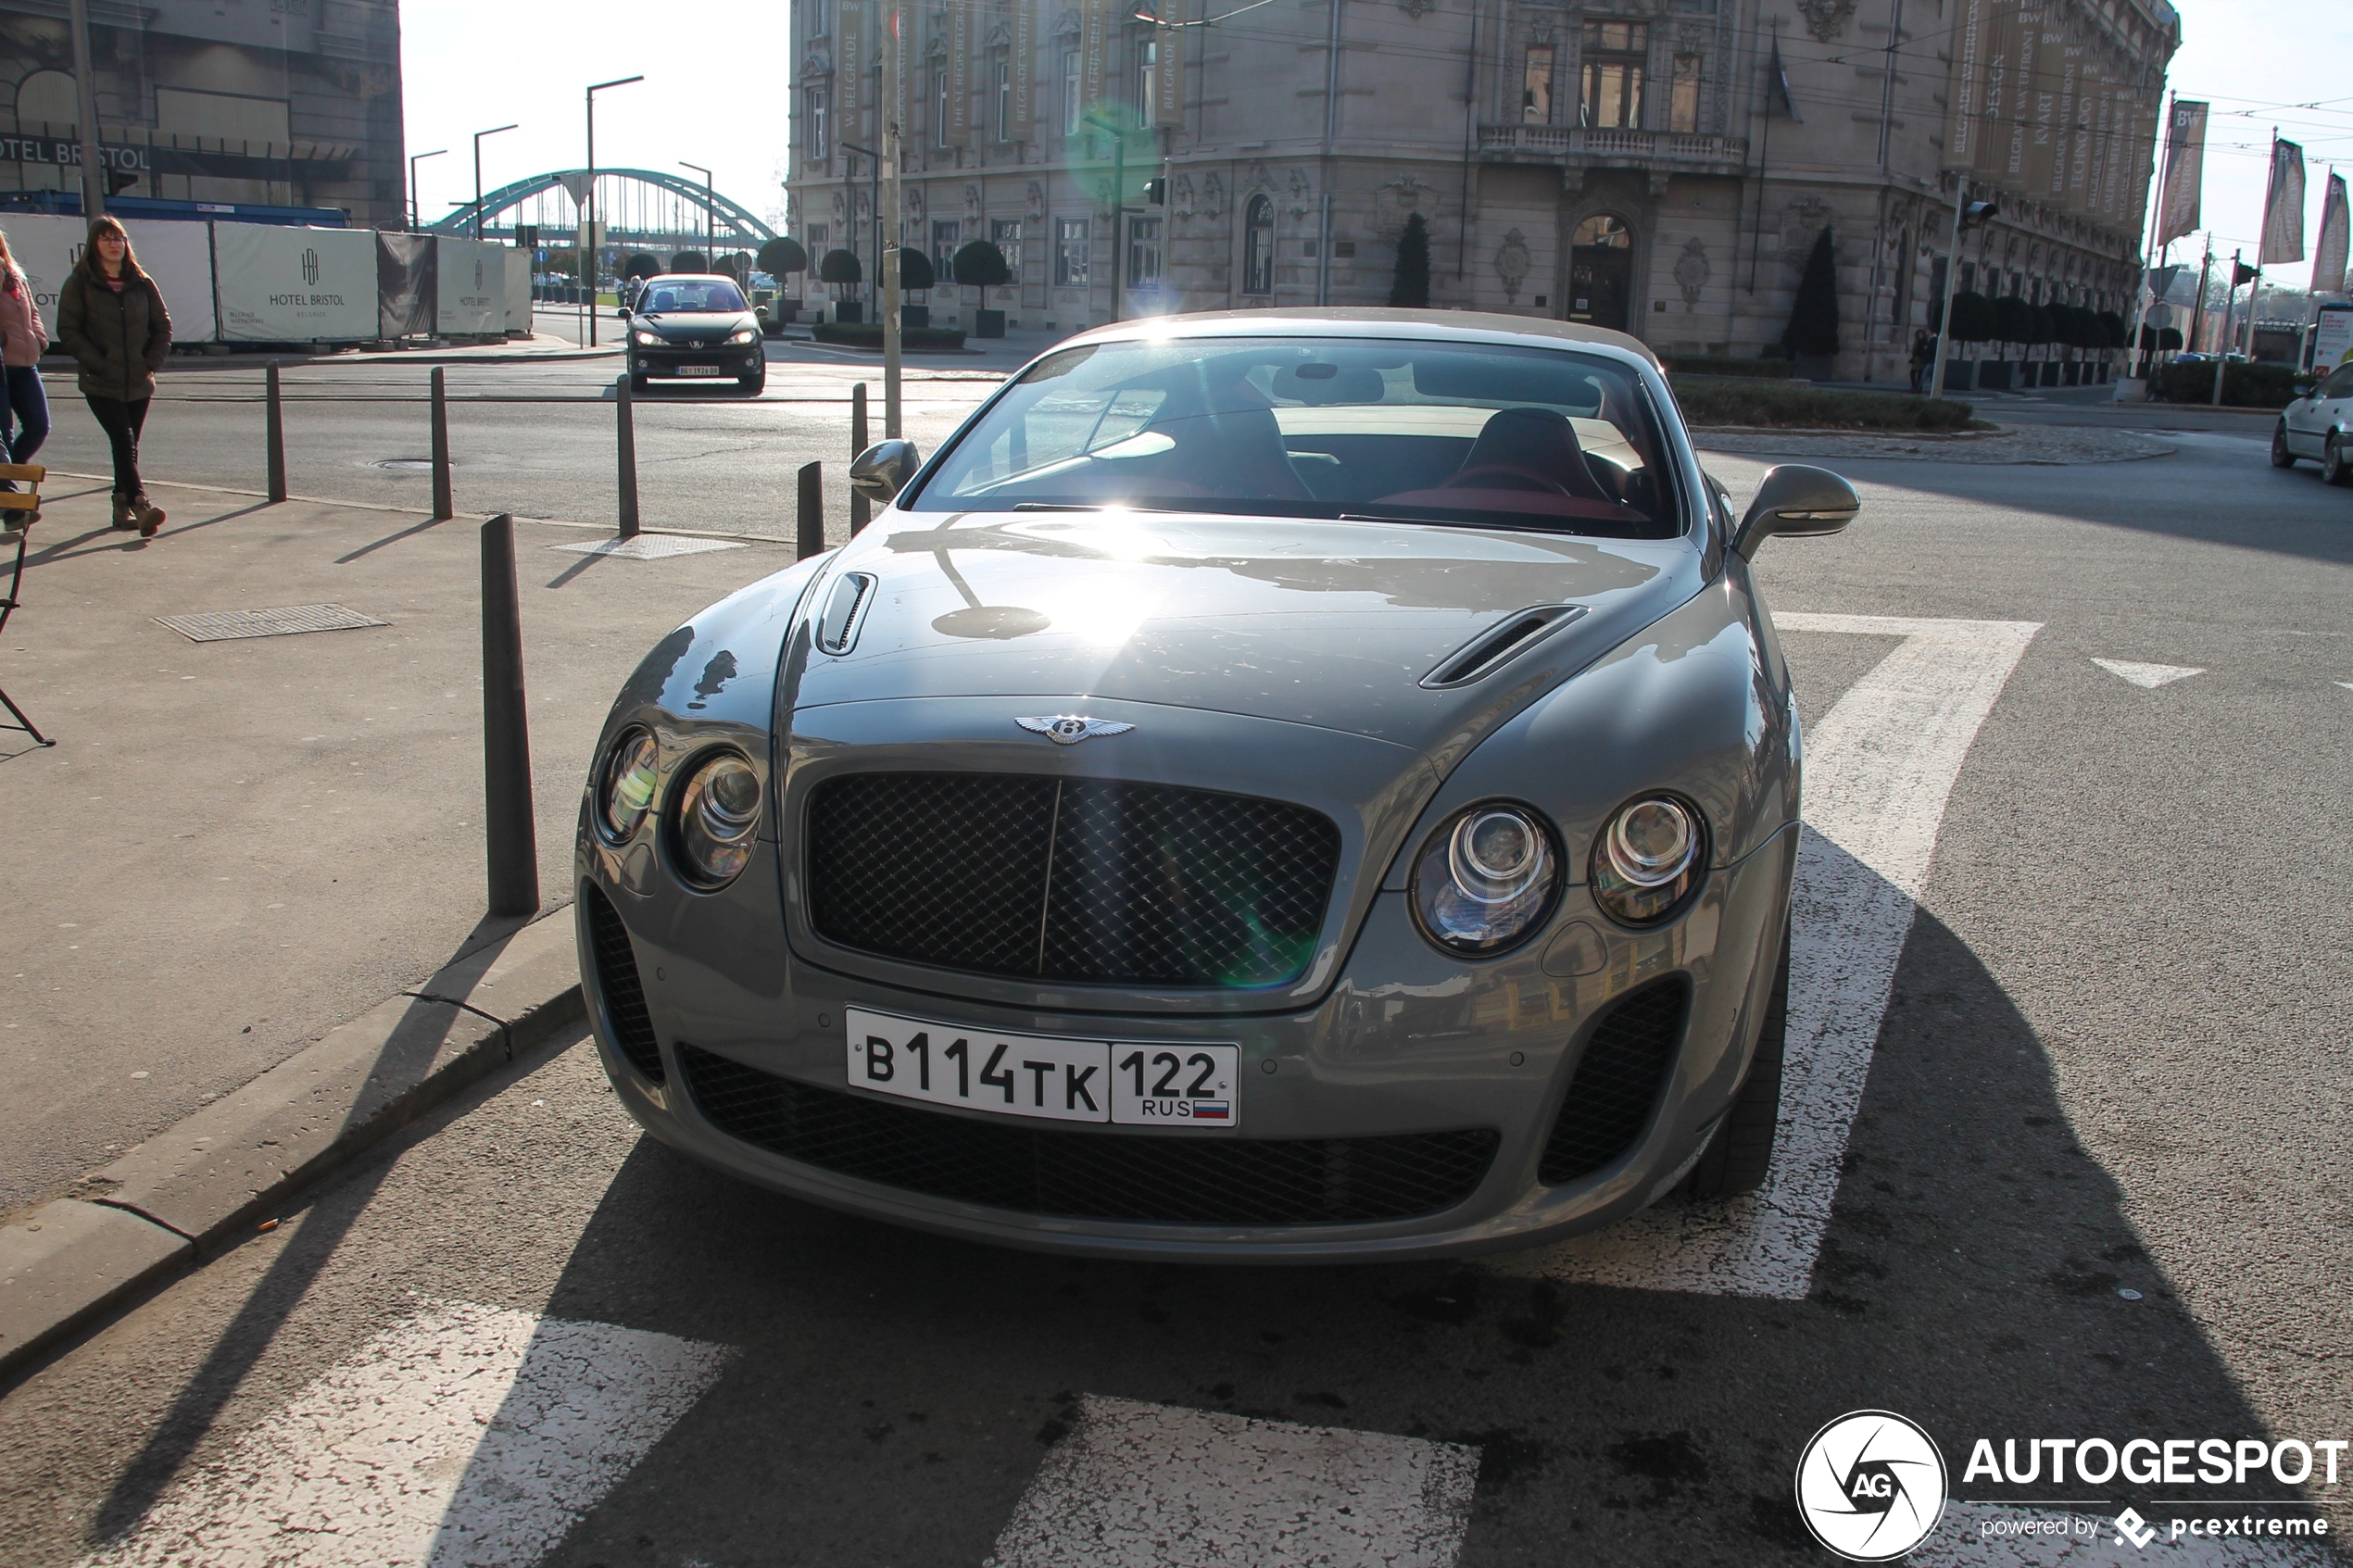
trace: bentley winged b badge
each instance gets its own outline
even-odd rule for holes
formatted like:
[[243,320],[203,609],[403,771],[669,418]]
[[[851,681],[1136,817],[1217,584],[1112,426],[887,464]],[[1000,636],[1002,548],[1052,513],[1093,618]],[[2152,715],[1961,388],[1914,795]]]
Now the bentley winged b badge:
[[1126,722],[1101,720],[1081,716],[1063,715],[1044,717],[1020,717],[1014,721],[1021,728],[1046,736],[1057,745],[1067,746],[1100,736],[1116,735],[1131,731],[1135,726]]

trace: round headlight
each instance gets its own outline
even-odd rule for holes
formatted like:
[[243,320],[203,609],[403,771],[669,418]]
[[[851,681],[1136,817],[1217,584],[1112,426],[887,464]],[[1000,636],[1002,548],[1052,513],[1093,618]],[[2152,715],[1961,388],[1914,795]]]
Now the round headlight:
[[749,859],[761,811],[761,791],[758,773],[748,760],[734,752],[720,752],[701,762],[691,774],[677,802],[677,844],[686,875],[698,884],[715,887],[736,877]]
[[731,335],[729,342],[736,344],[749,344],[757,341],[758,334],[753,329],[739,329]]
[[1625,924],[1638,926],[1658,923],[1675,912],[1699,883],[1704,868],[1705,833],[1697,812],[1676,798],[1662,796],[1641,798],[1620,809],[1604,826],[1594,844],[1591,881],[1595,900],[1606,914]]
[[604,835],[617,843],[633,834],[649,809],[659,787],[659,748],[652,735],[642,729],[625,731],[610,746],[598,782],[597,807]]
[[1552,836],[1540,819],[1524,808],[1491,802],[1460,813],[1432,834],[1418,858],[1413,879],[1414,908],[1425,934],[1441,946],[1460,953],[1490,956],[1512,947],[1537,929],[1553,904],[1559,881]]
[[642,330],[633,332],[633,341],[639,345],[656,345],[662,341],[657,333]]

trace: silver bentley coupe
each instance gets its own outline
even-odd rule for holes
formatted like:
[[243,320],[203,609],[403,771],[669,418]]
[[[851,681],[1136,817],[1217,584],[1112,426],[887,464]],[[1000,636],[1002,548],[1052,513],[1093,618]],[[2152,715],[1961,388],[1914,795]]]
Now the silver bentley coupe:
[[1082,333],[1013,375],[927,460],[900,440],[862,454],[851,479],[880,508],[849,545],[750,584],[665,637],[625,684],[605,726],[584,798],[576,851],[578,946],[598,1049],[623,1105],[668,1145],[753,1183],[854,1213],[975,1239],[1091,1254],[1227,1261],[1400,1259],[1512,1246],[1609,1223],[1666,1197],[1755,1188],[1771,1161],[1782,1052],[1801,751],[1787,671],[1748,562],[1769,534],[1836,533],[1859,506],[1844,481],[1817,469],[1774,469],[1743,519],[1699,465],[1658,361],[1632,337],[1546,321],[1453,312],[1331,308],[1161,317]]

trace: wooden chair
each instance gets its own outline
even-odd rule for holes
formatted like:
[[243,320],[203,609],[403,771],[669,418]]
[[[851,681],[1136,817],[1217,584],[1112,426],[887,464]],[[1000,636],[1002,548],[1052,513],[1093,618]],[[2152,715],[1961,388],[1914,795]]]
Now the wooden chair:
[[[14,492],[0,492],[0,512],[36,512],[40,508],[39,485],[45,476],[45,469],[38,465],[0,464],[0,479],[12,480],[28,488]],[[29,540],[29,530],[19,530],[7,594],[0,596],[0,634],[4,634],[6,623],[20,602],[21,579]],[[4,690],[0,690],[0,702],[17,722],[0,724],[0,730],[21,730],[42,746],[55,746],[55,741],[43,735]]]

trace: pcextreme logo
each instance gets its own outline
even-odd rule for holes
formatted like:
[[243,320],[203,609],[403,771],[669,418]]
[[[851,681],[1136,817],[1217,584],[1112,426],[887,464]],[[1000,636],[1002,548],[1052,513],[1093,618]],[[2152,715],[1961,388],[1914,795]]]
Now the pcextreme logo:
[[1853,1562],[1883,1562],[1905,1556],[1929,1536],[1941,1518],[1947,1497],[1947,1474],[1941,1453],[1928,1433],[1908,1419],[1885,1411],[1860,1411],[1836,1418],[1815,1434],[1801,1455],[1796,1476],[1796,1500],[1801,1516],[1815,1537],[1832,1553]]

